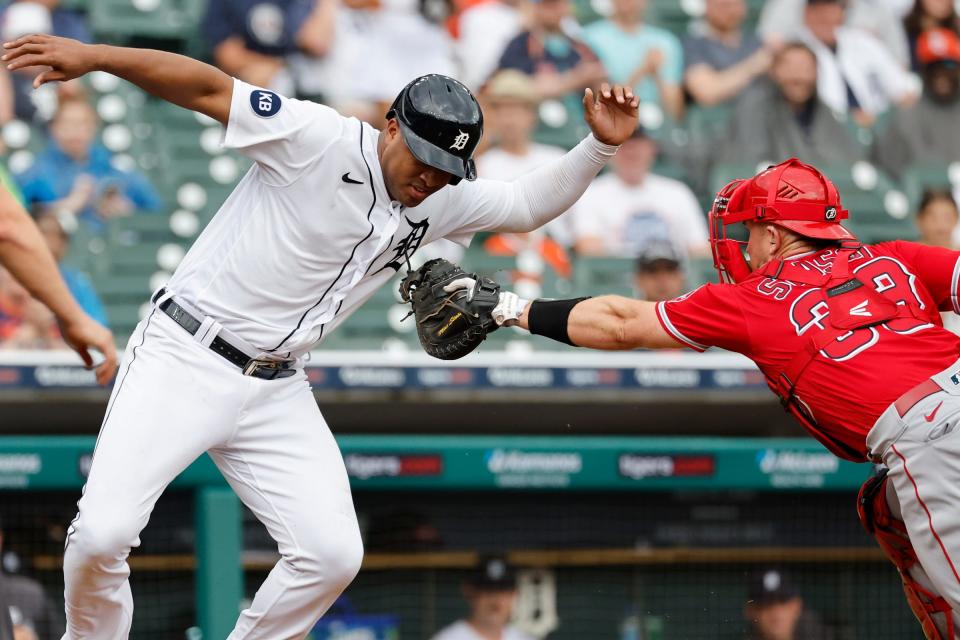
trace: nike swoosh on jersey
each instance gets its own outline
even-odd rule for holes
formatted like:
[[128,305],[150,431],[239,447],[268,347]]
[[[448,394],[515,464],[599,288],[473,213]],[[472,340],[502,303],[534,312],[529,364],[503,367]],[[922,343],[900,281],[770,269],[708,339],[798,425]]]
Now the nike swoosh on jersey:
[[941,401],[931,413],[924,416],[925,420],[928,422],[932,422],[935,418],[936,415],[943,403],[943,401]]
[[363,184],[363,182],[358,180],[353,179],[349,176],[349,172],[348,172],[342,175],[342,181],[346,183],[355,184]]

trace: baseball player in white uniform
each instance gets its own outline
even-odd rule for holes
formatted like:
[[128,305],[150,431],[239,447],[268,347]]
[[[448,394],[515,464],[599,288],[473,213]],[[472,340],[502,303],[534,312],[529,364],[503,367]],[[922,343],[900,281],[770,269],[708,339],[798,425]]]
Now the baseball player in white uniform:
[[154,308],[132,334],[100,431],[90,473],[67,537],[64,561],[67,639],[112,640],[128,637],[133,607],[126,560],[164,487],[201,454],[207,451],[242,501],[257,515],[277,543],[281,557],[237,622],[229,640],[302,638],[358,573],[363,547],[345,469],[336,444],[318,408],[302,368],[303,357],[402,267],[418,247],[444,237],[466,243],[476,231],[530,232],[569,208],[636,126],[638,102],[629,88],[602,86],[597,94],[585,90],[586,119],[593,133],[562,158],[514,182],[476,181],[472,155],[482,131],[482,114],[472,94],[461,83],[443,76],[425,76],[410,83],[396,99],[383,132],[318,104],[290,99],[231,78],[209,65],[166,52],[93,45],[36,34],[5,44],[7,69],[46,65],[33,84],[72,79],[97,69],[117,75],[166,100],[210,116],[225,125],[223,144],[255,160],[165,287],[153,295]]

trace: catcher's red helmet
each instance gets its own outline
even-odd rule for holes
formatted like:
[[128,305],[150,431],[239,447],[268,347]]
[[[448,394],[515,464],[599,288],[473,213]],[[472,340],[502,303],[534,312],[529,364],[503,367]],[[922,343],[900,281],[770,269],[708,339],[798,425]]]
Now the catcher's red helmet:
[[750,179],[732,181],[718,192],[709,215],[711,239],[715,265],[722,280],[736,282],[749,275],[750,270],[743,258],[741,242],[726,238],[726,225],[752,220],[775,224],[806,237],[841,241],[856,240],[855,236],[840,224],[840,220],[848,218],[848,212],[842,208],[838,191],[832,182],[814,167],[793,158],[766,169]]

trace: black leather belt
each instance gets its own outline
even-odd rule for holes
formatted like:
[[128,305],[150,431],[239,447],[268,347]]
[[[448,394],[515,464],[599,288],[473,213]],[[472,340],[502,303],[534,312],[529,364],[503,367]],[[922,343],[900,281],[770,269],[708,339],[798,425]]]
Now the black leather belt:
[[[217,335],[209,345],[210,349],[242,370],[243,375],[269,380],[288,377],[296,373],[296,369],[292,368],[290,361],[272,361],[252,359],[243,351],[235,347]],[[202,323],[170,297],[159,305],[159,309],[190,334],[195,336]],[[162,289],[153,297],[154,302],[165,294],[166,290]]]

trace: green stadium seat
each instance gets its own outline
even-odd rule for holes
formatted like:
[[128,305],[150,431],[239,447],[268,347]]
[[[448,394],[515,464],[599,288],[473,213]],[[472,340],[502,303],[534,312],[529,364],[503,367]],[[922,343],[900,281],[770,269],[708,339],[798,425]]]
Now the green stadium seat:
[[687,289],[691,290],[705,283],[715,283],[719,281],[718,275],[713,263],[713,257],[693,257],[689,262],[687,266]]
[[911,219],[909,202],[905,194],[898,188],[891,178],[878,168],[874,168],[875,178],[867,180],[862,177],[857,179],[858,171],[864,173],[869,171],[867,163],[856,163],[852,166],[821,167],[822,172],[831,179],[839,190],[844,207],[850,211],[850,219],[846,224],[865,242],[877,242],[896,239],[911,239],[916,237],[916,231]]
[[125,42],[138,36],[142,37],[183,41],[189,39],[198,29],[206,3],[195,0],[144,0],[136,3],[131,0],[89,0],[88,16],[91,30],[100,37]]
[[578,257],[575,261],[573,267],[573,286],[577,295],[615,294],[633,296],[634,292],[632,282],[633,260],[629,258],[611,257]]
[[950,175],[950,166],[938,164],[936,165],[917,165],[909,167],[904,173],[902,183],[905,191],[910,201],[912,210],[916,212],[924,191],[933,188],[946,189],[951,190],[953,187]]
[[136,304],[128,303],[110,304],[105,302],[105,307],[107,315],[111,328],[119,334],[129,336],[140,320],[140,310],[143,303]]
[[144,303],[150,295],[149,276],[145,275],[109,275],[96,278],[95,283],[95,290],[107,304],[117,304],[138,305]]
[[174,242],[180,239],[170,229],[170,219],[168,215],[143,213],[110,220],[107,224],[107,237],[111,245],[124,246],[131,246],[143,243],[153,243]]

